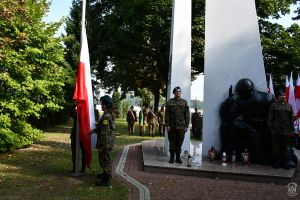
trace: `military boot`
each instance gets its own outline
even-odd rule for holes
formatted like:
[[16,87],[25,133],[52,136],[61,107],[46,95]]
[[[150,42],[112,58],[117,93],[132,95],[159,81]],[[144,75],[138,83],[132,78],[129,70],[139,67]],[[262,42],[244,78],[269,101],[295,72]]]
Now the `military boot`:
[[180,153],[176,153],[176,158],[175,162],[181,164],[183,163],[180,157]]
[[97,174],[97,179],[98,179],[102,180],[103,178],[103,173],[99,174]]
[[170,158],[169,163],[172,163],[170,164],[174,163],[174,153],[170,153]]
[[95,186],[111,186],[111,176],[109,174],[105,173],[103,173],[101,179],[98,179],[95,184]]

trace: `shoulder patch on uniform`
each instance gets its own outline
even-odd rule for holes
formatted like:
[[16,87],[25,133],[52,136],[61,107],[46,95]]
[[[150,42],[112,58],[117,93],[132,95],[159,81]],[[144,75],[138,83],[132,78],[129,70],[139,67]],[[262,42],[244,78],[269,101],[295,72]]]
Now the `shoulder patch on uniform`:
[[103,122],[104,125],[107,125],[108,124],[108,120],[106,119],[104,119]]

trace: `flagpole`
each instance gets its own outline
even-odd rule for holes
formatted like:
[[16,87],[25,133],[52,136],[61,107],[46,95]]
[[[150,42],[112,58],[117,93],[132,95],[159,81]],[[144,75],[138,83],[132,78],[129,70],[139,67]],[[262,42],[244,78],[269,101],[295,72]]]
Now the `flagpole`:
[[81,175],[79,173],[79,153],[80,139],[79,128],[78,115],[78,111],[77,113],[77,117],[76,121],[77,119],[76,128],[76,134],[75,139],[76,137],[75,152],[75,171],[73,175],[73,176],[77,176]]
[[86,19],[85,14],[86,16],[86,0],[83,0],[82,3],[82,13],[81,28],[81,35],[82,37],[82,32],[85,28],[85,23]]

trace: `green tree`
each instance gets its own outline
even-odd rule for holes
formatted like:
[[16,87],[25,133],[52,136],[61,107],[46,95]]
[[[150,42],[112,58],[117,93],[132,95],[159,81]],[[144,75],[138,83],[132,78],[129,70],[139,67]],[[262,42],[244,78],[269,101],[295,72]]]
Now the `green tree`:
[[140,103],[140,107],[142,107],[146,104],[148,104],[150,107],[151,103],[152,101],[153,103],[153,100],[151,92],[146,89],[142,88],[144,89],[139,89],[137,92],[136,96],[139,96],[141,100]]
[[283,86],[284,75],[288,75],[291,71],[298,72],[300,69],[299,62],[300,64],[300,28],[298,24],[294,24],[290,27],[286,29],[281,25],[274,23],[274,24],[265,21],[261,23],[261,34],[263,51],[265,68],[267,73],[272,73],[275,85],[277,89],[285,89],[283,88],[279,88]]
[[[104,0],[98,1],[94,0],[90,0],[87,10],[87,28],[90,41],[89,45],[91,52],[91,62],[97,78],[101,80],[101,87],[113,89],[121,87],[123,92],[133,91],[138,95],[142,93],[138,92],[143,88],[153,93],[155,108],[157,111],[160,96],[166,96],[166,87],[168,79],[169,50],[172,4],[172,0]],[[192,77],[204,71],[204,30],[205,0],[192,0]],[[274,45],[268,46],[266,40],[270,39],[264,30],[271,31],[267,23],[268,17],[279,18],[281,14],[285,14],[290,12],[290,5],[297,0],[256,0],[257,11],[260,21],[260,29],[263,36],[263,44],[264,52],[274,53],[274,51],[269,51],[270,48],[275,48]],[[67,29],[74,40],[79,41],[78,29],[71,29],[79,26],[80,20],[80,0],[74,0],[71,15]],[[272,56],[278,62],[282,62],[281,57]],[[272,68],[268,62],[265,67],[268,69]]]
[[[133,91],[138,95],[140,89],[146,89],[153,93],[156,110],[158,106],[161,94],[166,97],[166,87],[168,79],[169,51],[170,33],[172,10],[172,0],[136,0],[112,1],[104,0],[102,1],[89,1],[90,5],[87,9],[87,28],[90,41],[89,46],[91,54],[91,62],[94,69],[96,69],[96,75],[101,81],[102,87],[112,89],[121,87],[123,92]],[[195,26],[192,33],[196,35],[201,35],[201,37],[193,40],[193,55],[200,54],[201,58],[193,59],[193,74],[203,71],[203,66],[204,10],[204,1],[195,1],[194,6],[193,22]],[[74,0],[71,12],[71,16],[68,20],[67,29],[68,36],[79,41],[78,31],[76,29],[80,23],[80,7],[81,1]],[[76,44],[69,41],[66,45],[69,50],[75,48]],[[70,52],[69,57],[70,63],[74,54]]]
[[290,13],[290,5],[299,0],[255,0],[257,10],[257,14],[259,18],[263,19],[267,19],[270,17],[276,18],[276,19],[280,18],[280,14],[284,15]]
[[0,151],[12,150],[30,144],[40,137],[40,131],[29,122],[49,115],[60,110],[65,101],[64,98],[64,89],[65,83],[70,83],[71,78],[67,65],[64,60],[64,49],[58,38],[54,38],[53,36],[61,23],[46,24],[41,20],[48,8],[46,0],[27,1],[21,0],[2,0],[0,3],[0,98]]
[[130,104],[127,100],[123,99],[120,103],[120,116],[123,118],[125,118],[130,106]]
[[117,118],[120,117],[121,112],[122,114],[121,101],[121,96],[120,94],[117,90],[113,92],[112,98],[113,106],[115,110],[115,113]]

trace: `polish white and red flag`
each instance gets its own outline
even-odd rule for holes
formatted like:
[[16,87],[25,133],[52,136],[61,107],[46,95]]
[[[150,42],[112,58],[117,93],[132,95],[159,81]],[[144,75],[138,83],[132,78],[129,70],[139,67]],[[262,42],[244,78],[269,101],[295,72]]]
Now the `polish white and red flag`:
[[295,89],[295,93],[296,109],[297,114],[296,117],[299,118],[300,118],[300,77],[298,73],[298,75]]
[[292,107],[294,115],[295,116],[297,115],[296,106],[295,96],[294,89],[293,79],[292,72],[291,73],[289,84],[289,91],[288,102]]
[[286,76],[285,91],[285,102],[288,102],[289,98],[289,80],[287,74]]
[[74,94],[73,99],[75,99],[77,103],[77,119],[79,127],[79,137],[81,141],[86,152],[86,158],[87,166],[89,169],[91,162],[92,158],[92,154],[91,139],[90,130],[95,128],[95,121],[94,108],[92,87],[91,78],[90,61],[89,57],[88,44],[85,26],[82,26],[81,35],[81,40],[80,61],[77,73],[76,86]]
[[275,98],[275,94],[274,91],[272,78],[271,73],[269,77],[269,82],[268,93],[272,94]]

